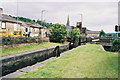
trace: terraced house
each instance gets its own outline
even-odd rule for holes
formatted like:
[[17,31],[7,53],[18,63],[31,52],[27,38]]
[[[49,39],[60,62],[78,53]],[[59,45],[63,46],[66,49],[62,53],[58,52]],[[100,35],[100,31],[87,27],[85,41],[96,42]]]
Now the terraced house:
[[87,37],[99,37],[100,31],[86,31]]
[[7,15],[2,13],[3,11],[2,7],[1,9],[0,7],[0,18],[1,16],[0,21],[0,25],[1,23],[0,27],[0,31],[8,31],[8,34],[14,34],[11,32],[15,31],[20,30],[21,25],[22,24],[18,22],[18,24],[16,20]]
[[15,35],[14,32],[17,31],[22,31],[23,33],[22,34],[27,37],[36,37],[40,36],[41,38],[46,37],[45,33],[45,29],[43,28],[44,27],[38,24],[33,24],[20,21],[18,21],[6,14],[3,14],[3,10],[4,9],[0,8],[0,25],[1,23],[0,28],[1,33],[3,30],[3,32],[7,31],[8,33],[8,35]]

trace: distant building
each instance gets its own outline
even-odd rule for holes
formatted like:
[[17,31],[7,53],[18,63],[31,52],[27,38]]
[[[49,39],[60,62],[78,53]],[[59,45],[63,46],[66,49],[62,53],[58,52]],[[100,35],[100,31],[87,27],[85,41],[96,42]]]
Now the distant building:
[[75,26],[70,26],[70,22],[69,17],[68,15],[66,27],[67,31],[72,32],[72,31],[74,27]]
[[87,37],[99,37],[100,31],[86,31]]
[[86,27],[82,27],[80,33],[82,34],[86,34]]
[[66,26],[70,26],[69,16],[68,15],[67,22]]
[[82,22],[77,22],[76,27],[78,27],[80,30],[82,27]]
[[74,28],[74,26],[66,26],[67,31],[72,32],[72,31]]

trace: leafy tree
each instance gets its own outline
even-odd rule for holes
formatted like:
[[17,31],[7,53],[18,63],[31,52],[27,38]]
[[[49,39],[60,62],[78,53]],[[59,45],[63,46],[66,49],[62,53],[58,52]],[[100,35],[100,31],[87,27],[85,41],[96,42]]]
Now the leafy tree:
[[117,52],[119,51],[120,53],[120,39],[115,39],[112,44],[112,51]]
[[70,38],[70,42],[73,42],[73,47],[77,47],[78,45],[80,35],[79,30],[79,28],[77,28],[73,29],[73,30],[71,33],[70,31],[67,37],[69,40]]
[[110,37],[113,35],[111,34],[107,35]]
[[35,22],[35,20],[32,21]]
[[72,39],[70,40],[72,41],[79,38],[80,32],[79,34],[79,29],[73,29],[73,31],[68,34],[68,38]]
[[105,32],[102,30],[101,29],[99,37],[104,37],[105,36]]
[[120,33],[118,33],[118,37],[120,37]]
[[55,24],[52,28],[51,26],[50,33],[51,33],[49,37],[50,37],[50,41],[53,42],[57,42],[64,43],[66,39],[67,33],[66,27],[59,24]]
[[110,37],[114,36],[111,34],[106,34],[105,36]]

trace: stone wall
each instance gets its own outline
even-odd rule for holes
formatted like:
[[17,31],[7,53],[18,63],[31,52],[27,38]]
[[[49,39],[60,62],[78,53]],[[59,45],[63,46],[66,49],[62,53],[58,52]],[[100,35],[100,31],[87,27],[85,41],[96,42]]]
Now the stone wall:
[[111,47],[113,46],[103,46],[104,50],[107,51],[111,51]]
[[21,37],[1,37],[3,38],[0,37],[1,40],[2,38],[2,43],[0,43],[1,46],[2,44],[2,48],[14,48],[22,46],[20,45],[25,46],[33,44],[38,44],[42,42],[41,38],[35,38]]
[[2,62],[2,65],[0,65],[0,69],[2,66],[2,76],[6,75],[19,69],[24,67],[32,65],[38,62],[42,61],[51,57],[53,57],[57,56],[57,58],[60,54],[60,53],[69,49],[69,45],[63,45],[61,46],[60,46],[49,48],[36,51],[29,52],[21,54],[14,55],[2,58],[1,60],[0,58],[0,62]]

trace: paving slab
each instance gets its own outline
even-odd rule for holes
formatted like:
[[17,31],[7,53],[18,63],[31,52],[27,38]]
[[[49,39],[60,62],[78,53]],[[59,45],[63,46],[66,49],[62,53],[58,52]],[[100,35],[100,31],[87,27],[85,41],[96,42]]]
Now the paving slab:
[[18,70],[21,72],[30,72],[38,70],[38,67],[34,66],[28,66],[26,67]]
[[17,71],[15,72],[14,72],[5,76],[1,77],[2,78],[12,78],[16,77],[20,75],[23,75],[25,73],[23,72]]

